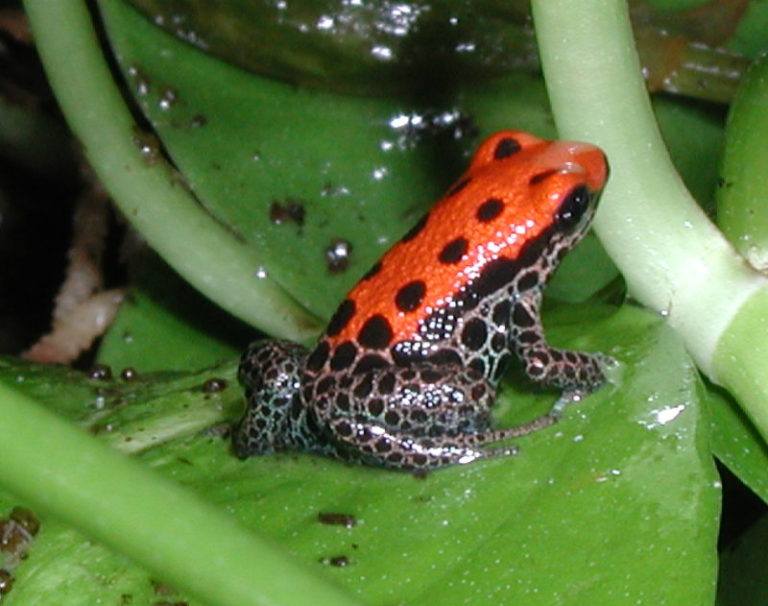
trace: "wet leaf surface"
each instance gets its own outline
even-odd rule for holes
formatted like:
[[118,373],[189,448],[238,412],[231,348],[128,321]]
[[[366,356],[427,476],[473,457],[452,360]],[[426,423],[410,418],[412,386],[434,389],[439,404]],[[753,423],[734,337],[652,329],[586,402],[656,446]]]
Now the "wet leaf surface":
[[[710,604],[713,596],[719,487],[708,445],[708,427],[698,375],[675,335],[653,316],[630,308],[614,313],[607,308],[571,307],[549,313],[546,320],[554,343],[604,351],[622,360],[613,383],[567,411],[561,424],[519,440],[520,455],[437,471],[422,478],[403,473],[354,466],[296,453],[236,461],[221,437],[183,434],[139,455],[149,466],[232,512],[250,528],[273,539],[309,567],[318,568],[370,604],[426,603],[629,604]],[[122,559],[83,541],[70,531],[53,526],[38,539],[31,557],[18,571],[19,582],[7,601],[33,605],[32,596],[44,596],[53,579],[76,577],[80,595],[146,594],[153,586]],[[239,390],[223,395],[224,403],[206,402],[202,393],[191,388],[212,375],[232,376],[231,367],[155,381],[151,391],[162,399],[127,405],[122,413],[129,420],[131,406],[144,411],[146,422],[160,428],[185,405],[222,407],[218,419],[237,416]],[[499,423],[510,424],[543,412],[553,399],[553,394],[533,394],[526,385],[507,386],[499,404]],[[322,512],[353,516],[355,526],[323,524],[317,517]],[[58,402],[70,391],[76,400],[83,396],[77,384],[59,392]],[[117,434],[129,434],[115,418]],[[133,384],[124,391],[147,392]],[[103,572],[84,576],[83,569]],[[51,393],[39,397],[53,402]]]

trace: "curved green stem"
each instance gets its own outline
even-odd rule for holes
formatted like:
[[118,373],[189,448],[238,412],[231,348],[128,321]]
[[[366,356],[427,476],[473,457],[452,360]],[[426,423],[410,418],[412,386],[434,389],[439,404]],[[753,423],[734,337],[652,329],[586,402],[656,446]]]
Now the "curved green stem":
[[211,606],[242,606],[247,604],[296,605],[350,605],[356,603],[339,590],[299,566],[266,541],[256,537],[220,510],[202,501],[172,482],[165,480],[136,462],[112,450],[16,391],[0,384],[0,416],[3,421],[3,438],[0,442],[0,483],[28,502],[135,560],[162,579]]
[[[753,297],[761,297],[768,284],[768,280],[751,270],[691,198],[671,163],[657,127],[643,82],[634,46],[626,3],[622,0],[534,0],[533,11],[545,75],[558,128],[562,137],[588,140],[605,148],[613,171],[594,225],[601,241],[626,278],[631,294],[644,304],[666,315],[670,324],[681,334],[690,353],[707,376],[731,389],[763,431],[768,436],[768,404],[752,381],[734,381],[722,364],[739,366],[752,353],[746,347],[728,359],[716,354],[723,336],[731,330],[731,324]],[[751,313],[765,314],[765,307],[751,305]],[[767,375],[757,380],[768,387]]]
[[123,213],[157,251],[183,276],[197,288],[230,312],[271,334],[300,341],[306,340],[318,330],[317,322],[275,283],[268,279],[256,278],[261,262],[250,249],[211,217],[183,185],[179,177],[156,153],[148,157],[141,154],[142,137],[113,79],[99,46],[85,1],[32,0],[24,3],[34,31],[37,47],[58,100],[70,126],[82,143],[87,157]]

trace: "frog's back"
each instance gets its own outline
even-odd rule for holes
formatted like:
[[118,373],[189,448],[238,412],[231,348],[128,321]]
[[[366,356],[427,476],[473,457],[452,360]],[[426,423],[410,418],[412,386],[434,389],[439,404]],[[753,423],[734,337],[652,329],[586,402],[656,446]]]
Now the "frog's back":
[[[479,301],[505,288],[543,286],[558,260],[536,267],[553,238],[564,233],[558,213],[566,199],[577,189],[586,188],[591,194],[600,190],[607,178],[607,165],[603,153],[593,145],[557,141],[549,142],[519,131],[503,131],[486,140],[478,149],[468,170],[436,205],[382,258],[350,292],[329,324],[325,337],[328,351],[344,345],[345,349],[374,350],[388,358],[387,350],[404,350],[397,344],[426,340],[433,344],[451,337],[457,326],[456,318],[475,309]],[[572,243],[565,241],[558,248],[569,249]],[[520,284],[519,278],[522,271],[529,273]]]

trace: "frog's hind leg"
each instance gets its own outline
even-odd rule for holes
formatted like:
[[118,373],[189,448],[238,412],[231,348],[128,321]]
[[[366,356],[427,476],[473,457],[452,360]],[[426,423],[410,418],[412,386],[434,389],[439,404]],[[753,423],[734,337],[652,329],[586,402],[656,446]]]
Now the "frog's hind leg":
[[242,356],[238,372],[239,381],[245,386],[246,409],[242,418],[232,429],[233,450],[238,457],[243,458],[257,454],[266,454],[278,451],[293,450],[320,452],[324,450],[317,441],[316,433],[311,426],[312,420],[301,398],[300,385],[307,355],[307,349],[290,341],[278,340],[261,340],[252,343]]
[[461,464],[487,457],[516,454],[514,447],[487,450],[482,447],[490,443],[526,434],[551,424],[556,418],[548,415],[515,428],[491,430],[490,410],[495,396],[495,387],[476,370],[456,365],[437,365],[429,363],[417,363],[409,366],[377,369],[355,375],[346,375],[332,388],[312,398],[318,413],[337,449],[337,456],[374,465],[407,470],[426,470],[453,464]]
[[492,443],[529,434],[555,423],[558,418],[554,415],[545,415],[528,423],[514,427],[477,433],[470,433],[429,437],[415,437],[401,433],[389,431],[380,426],[372,425],[357,428],[352,440],[342,437],[337,445],[339,453],[348,452],[347,460],[354,460],[374,465],[410,471],[424,471],[457,464],[465,464],[484,458],[491,458],[516,455],[519,450],[514,445],[489,448],[483,447]]

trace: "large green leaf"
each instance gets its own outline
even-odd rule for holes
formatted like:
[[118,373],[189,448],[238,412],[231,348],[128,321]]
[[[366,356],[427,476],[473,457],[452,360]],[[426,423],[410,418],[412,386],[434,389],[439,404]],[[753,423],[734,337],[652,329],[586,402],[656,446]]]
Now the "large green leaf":
[[[713,597],[719,486],[708,447],[708,426],[700,400],[702,390],[697,374],[675,335],[654,316],[628,308],[618,312],[571,308],[548,313],[547,321],[554,343],[606,351],[622,361],[613,383],[569,410],[559,425],[519,440],[520,455],[435,472],[421,478],[398,472],[359,467],[305,455],[288,454],[238,461],[230,455],[227,444],[218,437],[167,435],[138,455],[146,464],[232,513],[248,526],[273,539],[307,567],[326,574],[368,603],[567,604],[710,604]],[[7,603],[91,604],[96,595],[108,602],[126,594],[140,600],[154,591],[151,581],[127,562],[65,528],[46,522],[29,559],[18,569],[16,586]],[[103,390],[118,389],[122,404],[114,410],[112,443],[127,445],[139,425],[161,428],[183,408],[203,419],[213,405],[208,423],[231,416],[240,396],[229,388],[215,401],[205,400],[199,386],[209,376],[232,377],[230,367],[155,381],[152,389],[137,383],[102,384]],[[498,411],[501,424],[517,422],[543,411],[554,396],[548,394],[533,395],[525,384],[505,387]],[[5,381],[28,376],[22,383],[30,394],[68,409],[67,399],[82,400],[83,388],[77,381],[63,382],[56,396],[40,387],[42,371],[6,366]],[[319,513],[349,514],[357,523],[351,527],[322,524]],[[76,578],[77,594],[49,593],[61,578]]]

